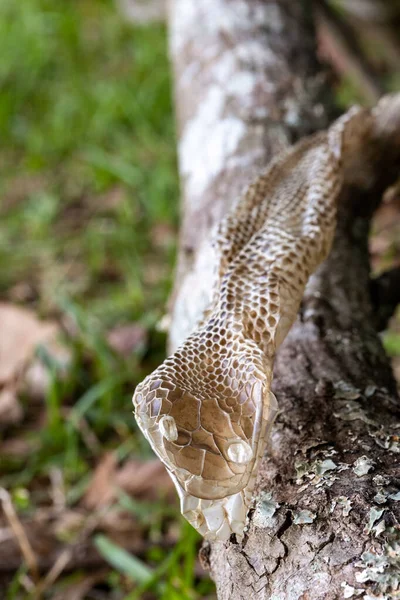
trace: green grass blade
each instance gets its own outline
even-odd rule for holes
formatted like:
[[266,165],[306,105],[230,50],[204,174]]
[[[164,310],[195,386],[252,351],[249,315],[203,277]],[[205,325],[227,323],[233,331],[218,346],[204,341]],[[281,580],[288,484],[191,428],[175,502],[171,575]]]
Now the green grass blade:
[[139,584],[145,584],[151,580],[153,576],[153,571],[144,563],[139,559],[111,541],[110,539],[103,535],[97,535],[94,540],[95,545],[100,554],[105,558],[105,560],[121,573],[126,575]]

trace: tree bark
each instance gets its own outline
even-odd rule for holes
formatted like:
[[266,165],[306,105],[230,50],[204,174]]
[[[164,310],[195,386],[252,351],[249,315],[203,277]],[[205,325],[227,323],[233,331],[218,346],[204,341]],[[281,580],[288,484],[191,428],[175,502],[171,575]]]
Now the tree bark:
[[[258,480],[256,500],[244,541],[203,545],[203,563],[210,568],[220,599],[275,599],[395,598],[400,586],[400,493],[399,444],[400,414],[395,382],[377,332],[370,294],[370,273],[368,257],[368,235],[371,216],[384,190],[395,176],[395,157],[385,156],[380,179],[367,191],[346,188],[341,195],[337,233],[332,253],[309,283],[298,319],[276,359],[274,387],[280,410]],[[182,195],[182,227],[176,285],[171,304],[170,350],[174,350],[196,323],[210,297],[215,263],[208,235],[247,182],[266,165],[271,156],[287,144],[320,127],[333,116],[325,70],[317,63],[311,2],[285,0],[172,0],[169,9],[171,53],[175,71]]]

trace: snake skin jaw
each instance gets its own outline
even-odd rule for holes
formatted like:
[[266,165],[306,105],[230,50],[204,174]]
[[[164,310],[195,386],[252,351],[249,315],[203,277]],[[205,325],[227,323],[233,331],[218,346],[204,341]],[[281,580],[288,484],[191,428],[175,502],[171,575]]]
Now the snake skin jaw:
[[180,501],[180,505],[181,513],[186,519],[205,539],[210,541],[215,540],[226,541],[233,533],[237,535],[238,539],[242,539],[246,521],[246,516],[252,500],[252,490],[247,487],[244,490],[217,500],[211,500],[201,499],[189,494],[184,490],[174,474],[170,472],[170,475],[175,485]]
[[257,452],[249,480],[244,489],[219,499],[213,500],[202,499],[187,493],[182,487],[174,474],[170,472],[171,477],[175,485],[180,501],[181,513],[186,519],[206,540],[211,541],[217,540],[222,541],[228,540],[233,533],[239,541],[243,539],[248,513],[253,501],[253,493],[259,464],[264,454],[266,445],[270,432],[278,411],[278,404],[274,394],[269,392],[269,401],[265,403],[269,410],[264,412],[263,425],[258,445]]

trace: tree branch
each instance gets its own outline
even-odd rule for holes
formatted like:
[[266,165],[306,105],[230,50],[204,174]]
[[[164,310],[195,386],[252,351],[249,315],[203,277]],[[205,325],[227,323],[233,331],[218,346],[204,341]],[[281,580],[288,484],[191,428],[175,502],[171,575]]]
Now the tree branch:
[[331,111],[325,86],[326,74],[317,67],[315,41],[312,35],[312,10],[304,10],[303,4],[289,0],[216,0],[205,2],[193,0],[171,0],[169,14],[170,42],[172,62],[175,73],[175,89],[179,135],[179,163],[182,187],[182,219],[180,249],[174,292],[171,303],[170,351],[175,349],[198,320],[208,302],[212,285],[213,269],[212,250],[207,242],[210,229],[221,219],[235,199],[276,153],[302,136],[328,124],[327,110]]
[[[354,187],[345,189],[340,200],[339,222],[333,252],[309,283],[298,319],[276,358],[274,388],[280,408],[268,454],[263,461],[258,481],[258,497],[244,542],[215,543],[203,549],[203,561],[210,566],[220,599],[308,598],[334,600],[352,589],[379,596],[390,591],[389,578],[394,586],[398,551],[392,548],[399,540],[400,503],[396,500],[400,482],[398,463],[399,408],[395,382],[375,328],[369,290],[368,235],[370,219],[380,197],[398,167],[398,157],[385,150],[382,177],[375,178],[367,191]],[[249,178],[259,171],[281,146],[325,124],[331,112],[325,74],[316,61],[310,3],[287,0],[214,0],[210,2],[175,0],[170,4],[171,48],[175,68],[183,200],[183,217],[180,260],[172,306],[171,349],[175,348],[195,324],[209,298],[213,280],[213,252],[207,240],[210,229],[221,218]]]

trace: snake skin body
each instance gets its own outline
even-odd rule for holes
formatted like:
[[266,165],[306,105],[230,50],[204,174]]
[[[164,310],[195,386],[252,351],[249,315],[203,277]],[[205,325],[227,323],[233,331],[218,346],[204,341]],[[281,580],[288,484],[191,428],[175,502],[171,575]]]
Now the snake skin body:
[[219,262],[213,301],[201,322],[180,348],[138,386],[133,399],[138,424],[171,475],[181,500],[182,514],[207,539],[227,539],[231,533],[242,535],[251,501],[259,463],[265,449],[266,439],[277,409],[276,401],[270,390],[275,353],[295,320],[308,278],[329,253],[335,229],[337,200],[350,159],[369,134],[372,112],[356,107],[334,123],[328,130],[305,139],[276,158],[233,207],[214,235]]

